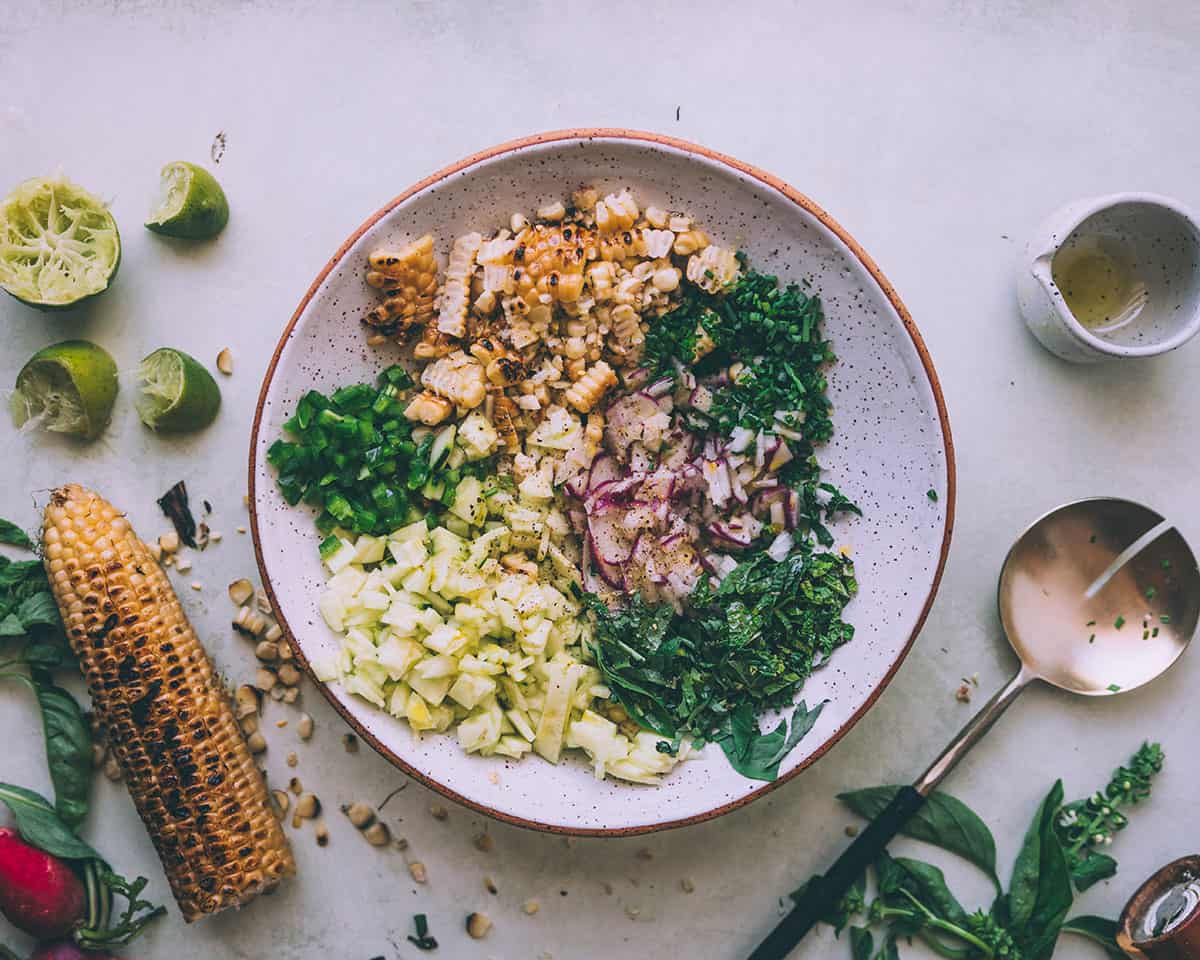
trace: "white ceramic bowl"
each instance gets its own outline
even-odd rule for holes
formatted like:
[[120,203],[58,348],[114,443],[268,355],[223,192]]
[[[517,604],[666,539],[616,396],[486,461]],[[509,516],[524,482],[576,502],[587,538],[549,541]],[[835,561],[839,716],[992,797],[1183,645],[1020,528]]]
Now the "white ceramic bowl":
[[307,292],[279,342],[264,381],[254,423],[250,460],[251,521],[262,578],[301,664],[336,649],[338,639],[323,623],[315,603],[323,582],[312,518],[305,509],[288,507],[278,493],[264,454],[304,391],[372,379],[390,355],[368,347],[358,320],[376,299],[363,280],[366,252],[383,243],[397,244],[431,231],[443,258],[453,237],[468,230],[500,227],[515,210],[528,212],[585,184],[605,192],[628,186],[640,202],[688,212],[719,242],[743,247],[755,267],[790,280],[809,280],[824,302],[827,332],[840,359],[829,372],[836,435],[819,454],[828,477],[863,507],[864,518],[838,522],[836,536],[853,550],[861,589],[846,613],[858,633],[802,690],[809,704],[829,700],[816,726],[787,758],[775,784],[745,779],[732,770],[718,747],[707,747],[703,759],[683,764],[655,788],[596,780],[581,761],[552,766],[532,756],[519,763],[462,754],[453,736],[415,736],[407,725],[330,685],[322,691],[366,741],[406,772],[449,797],[495,817],[526,826],[563,833],[624,835],[710,819],[763,794],[808,766],[842,736],[876,699],[906,654],[931,605],[948,549],[954,508],[954,461],[947,416],[932,365],[914,324],[888,282],[848,234],[813,203],[774,177],[706,149],[669,138],[623,130],[575,130],[536,136],[487,150],[422,180],[369,218],[338,250]]

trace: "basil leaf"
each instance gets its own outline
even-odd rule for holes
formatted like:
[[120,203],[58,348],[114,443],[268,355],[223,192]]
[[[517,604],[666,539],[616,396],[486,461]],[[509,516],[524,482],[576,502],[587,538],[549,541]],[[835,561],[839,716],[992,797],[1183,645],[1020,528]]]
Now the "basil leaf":
[[0,588],[11,587],[22,582],[32,575],[35,570],[44,571],[41,561],[36,560],[10,562],[0,568]]
[[23,600],[17,609],[16,613],[26,630],[35,625],[56,626],[60,625],[61,621],[58,609],[52,595],[48,592],[40,592],[32,595]]
[[28,645],[22,653],[21,659],[33,670],[49,672],[61,666],[67,658],[67,651],[62,645],[46,642],[35,642]]
[[1063,932],[1075,933],[1088,939],[1102,947],[1108,955],[1116,960],[1125,960],[1126,955],[1118,946],[1116,940],[1119,924],[1115,921],[1097,916],[1083,915],[1071,919],[1062,926]]
[[14,613],[10,612],[0,619],[0,637],[17,637],[24,636],[26,632],[23,624],[18,616]]
[[900,882],[901,889],[906,889],[939,917],[961,927],[966,923],[967,913],[948,888],[943,872],[937,867],[922,861],[904,857],[898,857],[892,862],[905,874]]
[[1063,800],[1063,787],[1060,779],[1053,786],[1038,808],[1015,864],[1008,899],[1011,930],[1018,934],[1028,960],[1040,960],[1051,955],[1060,929],[1074,896],[1065,854],[1055,831],[1055,818]]
[[874,949],[874,938],[870,930],[864,927],[851,926],[849,932],[849,936],[852,956],[852,960],[871,960]]
[[782,760],[814,725],[825,703],[809,711],[803,700],[795,708],[789,722],[783,719],[775,729],[765,734],[760,732],[755,714],[748,704],[744,704],[728,716],[715,737],[735,770],[745,777],[767,781],[775,781]]
[[27,549],[33,549],[33,542],[24,530],[10,521],[0,518],[0,543],[8,544]]
[[1070,872],[1075,889],[1079,892],[1083,892],[1099,881],[1110,878],[1116,874],[1118,868],[1117,861],[1109,855],[1090,851],[1086,855],[1070,864]]
[[71,860],[103,859],[90,846],[78,838],[72,830],[65,824],[51,805],[37,793],[21,787],[0,782],[0,801],[7,805],[14,815],[18,832],[27,843],[54,856]]
[[85,819],[88,811],[92,772],[91,738],[82,710],[71,694],[40,677],[35,677],[37,695],[42,715],[49,772],[55,789],[55,807],[62,821],[71,828],[77,828]]
[[[918,812],[911,817],[900,832],[905,835],[937,846],[963,857],[989,874],[999,889],[999,883],[996,873],[996,849],[993,835],[983,820],[963,802],[946,793],[935,791]],[[838,798],[856,813],[868,820],[874,820],[887,806],[901,788],[898,784],[868,788],[840,794]]]

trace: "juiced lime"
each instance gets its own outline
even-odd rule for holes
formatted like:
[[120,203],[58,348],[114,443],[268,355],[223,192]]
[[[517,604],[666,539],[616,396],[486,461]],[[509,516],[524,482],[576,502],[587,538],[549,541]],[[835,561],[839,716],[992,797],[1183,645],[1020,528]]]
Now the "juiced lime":
[[202,429],[214,420],[220,405],[220,391],[212,375],[196,359],[181,351],[170,348],[159,348],[146,357],[138,367],[139,393],[135,405],[141,420],[152,429],[169,432],[184,432]]
[[10,410],[18,428],[31,420],[37,420],[44,429],[89,439],[97,437],[109,421],[118,389],[117,368],[113,359],[102,347],[85,340],[70,340],[47,347],[37,353],[27,362],[18,375],[15,388],[10,398]]
[[229,210],[225,194],[216,180],[203,167],[184,161],[168,163],[161,171],[161,192],[158,204],[144,225],[150,230],[170,237],[192,239],[207,239],[219,233],[228,222]]
[[26,180],[0,203],[0,286],[25,304],[44,309],[65,308],[106,290],[118,270],[121,250],[118,228],[106,205],[95,196],[62,176]]

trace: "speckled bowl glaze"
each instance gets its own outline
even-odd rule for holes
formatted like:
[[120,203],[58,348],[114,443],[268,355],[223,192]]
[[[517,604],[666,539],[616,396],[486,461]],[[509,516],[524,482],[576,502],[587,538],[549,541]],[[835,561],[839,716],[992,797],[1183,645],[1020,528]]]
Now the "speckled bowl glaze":
[[836,435],[819,454],[827,476],[863,507],[864,516],[837,523],[836,536],[854,552],[861,588],[846,613],[857,634],[802,690],[808,703],[829,700],[815,727],[786,759],[778,781],[768,785],[733,772],[718,747],[708,747],[702,759],[682,765],[655,788],[595,779],[584,763],[569,759],[554,767],[533,756],[519,762],[464,755],[451,735],[415,736],[407,725],[332,686],[321,687],[333,705],[368,743],[409,774],[452,799],[509,822],[542,830],[585,835],[627,835],[698,822],[745,804],[796,775],[828,750],[875,701],[906,655],[932,603],[950,541],[955,491],[953,452],[945,407],[929,356],[909,315],[874,263],[843,229],[807,198],[768,174],[699,146],[656,135],[623,130],[589,129],[544,134],[491,148],[428,177],[373,214],[341,247],[313,283],[283,333],[263,383],[253,428],[249,476],[254,543],[264,583],[301,664],[337,649],[338,639],[322,622],[316,603],[323,581],[312,518],[305,509],[289,507],[279,495],[264,454],[304,392],[372,378],[391,355],[368,347],[357,321],[376,299],[363,280],[367,251],[433,233],[443,259],[453,237],[469,230],[499,228],[516,210],[528,212],[585,184],[606,192],[629,186],[640,203],[688,212],[720,243],[742,247],[756,268],[811,285],[824,301],[827,333],[840,359],[829,372]]

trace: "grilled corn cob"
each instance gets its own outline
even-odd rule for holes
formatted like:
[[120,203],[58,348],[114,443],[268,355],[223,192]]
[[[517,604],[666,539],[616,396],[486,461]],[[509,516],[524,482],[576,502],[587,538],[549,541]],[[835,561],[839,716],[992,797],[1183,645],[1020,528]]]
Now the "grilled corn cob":
[[433,317],[437,278],[437,268],[433,253],[433,237],[427,234],[398,251],[378,250],[368,257],[370,269],[365,277],[368,284],[389,294],[387,299],[368,313],[364,319],[365,323],[385,333],[396,333],[403,339],[413,330],[426,325]]
[[239,906],[296,872],[292,854],[270,804],[267,790],[239,729],[228,697],[165,575],[123,515],[95,493],[73,483],[55,490],[45,511],[43,531],[44,561],[68,638],[87,681],[95,711],[160,858],[183,917],[189,922],[232,906]]

